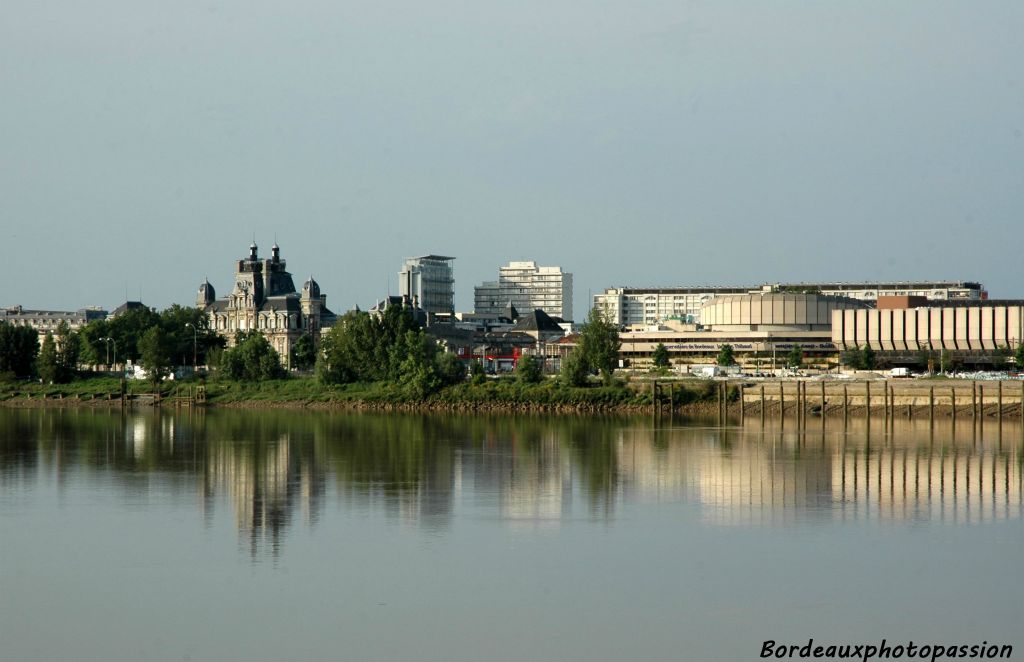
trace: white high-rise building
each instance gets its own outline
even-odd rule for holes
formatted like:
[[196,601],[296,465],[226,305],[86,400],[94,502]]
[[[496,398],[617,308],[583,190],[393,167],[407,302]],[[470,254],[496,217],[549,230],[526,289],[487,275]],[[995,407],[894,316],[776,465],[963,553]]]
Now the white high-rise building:
[[502,313],[510,303],[519,311],[524,313],[539,308],[549,315],[567,321],[572,321],[572,274],[565,272],[559,266],[545,267],[539,266],[533,261],[514,261],[499,268],[499,280],[484,283],[474,289],[475,313],[487,315],[497,315]]
[[426,312],[436,314],[450,314],[454,312],[454,279],[452,263],[456,258],[436,255],[407,258],[399,274],[399,286],[401,295],[416,303]]

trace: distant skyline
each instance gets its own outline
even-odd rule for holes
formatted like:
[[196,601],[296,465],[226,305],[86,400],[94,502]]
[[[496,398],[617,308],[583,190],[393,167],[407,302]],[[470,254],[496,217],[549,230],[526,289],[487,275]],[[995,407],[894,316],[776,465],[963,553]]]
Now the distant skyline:
[[223,295],[254,234],[262,255],[276,239],[296,278],[315,277],[339,313],[397,291],[397,274],[405,257],[434,253],[455,256],[456,309],[471,310],[474,284],[496,279],[499,265],[530,259],[573,272],[576,318],[584,317],[592,294],[613,286],[701,284],[744,285],[768,282],[963,279],[984,282],[993,298],[1024,297],[1019,256],[1024,205],[1024,6],[1019,3],[889,2],[522,2],[518,3],[298,1],[287,5],[233,0],[168,4],[147,0],[101,0],[97,3],[10,0],[0,27],[0,214],[4,251],[1,305],[70,310],[140,298],[153,307],[192,303],[205,276]]

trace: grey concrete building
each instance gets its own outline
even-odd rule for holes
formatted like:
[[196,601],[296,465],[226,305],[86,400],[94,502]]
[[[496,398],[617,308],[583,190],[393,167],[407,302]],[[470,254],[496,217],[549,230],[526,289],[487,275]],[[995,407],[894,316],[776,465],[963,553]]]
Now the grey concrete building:
[[499,281],[488,281],[474,288],[474,312],[484,315],[499,315],[510,303],[521,311],[542,310],[550,316],[567,321],[573,320],[572,299],[572,274],[564,271],[558,266],[545,267],[539,266],[533,261],[514,261],[499,268]]
[[425,311],[432,314],[454,314],[454,288],[453,257],[437,255],[427,255],[406,259],[399,274],[400,295],[409,299]]

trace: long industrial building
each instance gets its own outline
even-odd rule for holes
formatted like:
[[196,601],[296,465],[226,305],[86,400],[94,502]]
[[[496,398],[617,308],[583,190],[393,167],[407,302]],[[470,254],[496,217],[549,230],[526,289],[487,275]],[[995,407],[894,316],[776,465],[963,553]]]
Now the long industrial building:
[[840,310],[832,313],[832,341],[839,350],[851,349],[867,346],[878,352],[915,353],[922,351],[948,351],[962,353],[984,353],[1001,348],[1014,351],[1024,336],[1024,300],[997,301],[945,302],[941,304],[910,297],[880,298],[876,309]]
[[867,309],[868,303],[848,298],[803,293],[760,292],[758,293],[717,297],[703,305],[699,314],[703,322],[700,326],[673,320],[646,328],[632,327],[620,333],[620,358],[631,365],[641,365],[649,362],[657,345],[664,344],[672,361],[679,363],[712,363],[723,344],[731,345],[740,363],[781,368],[788,353],[798,344],[809,362],[824,361],[834,357],[838,351],[832,339],[832,322],[836,314],[852,310]]
[[704,305],[716,297],[739,295],[765,291],[820,294],[873,302],[880,297],[893,296],[917,296],[933,301],[980,301],[988,298],[982,283],[966,281],[898,281],[894,282],[850,282],[785,283],[757,286],[698,286],[647,288],[622,287],[610,288],[593,297],[594,306],[604,311],[609,321],[622,326],[654,324],[668,320],[676,320],[686,323],[702,324],[701,311]]

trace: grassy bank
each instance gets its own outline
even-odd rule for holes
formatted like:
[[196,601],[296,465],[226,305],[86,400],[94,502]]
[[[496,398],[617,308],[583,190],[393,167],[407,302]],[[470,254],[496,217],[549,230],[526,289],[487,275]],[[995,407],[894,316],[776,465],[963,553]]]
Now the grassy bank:
[[[207,405],[233,407],[283,407],[397,409],[482,410],[494,409],[568,411],[640,411],[653,405],[649,386],[618,381],[610,386],[567,387],[550,378],[537,384],[527,384],[510,378],[490,379],[481,384],[464,383],[445,388],[423,399],[412,398],[401,385],[381,382],[327,386],[309,377],[295,377],[287,379],[252,382],[239,382],[215,379],[204,382]],[[99,406],[106,402],[118,401],[121,387],[119,379],[108,377],[89,377],[60,385],[44,385],[37,382],[20,382],[0,383],[0,403],[9,406],[56,404],[71,406],[81,403]],[[674,397],[677,406],[713,402],[717,396],[714,385],[708,382],[695,381],[676,384]],[[165,400],[201,385],[199,380],[161,383],[158,391]],[[129,381],[125,384],[130,395],[153,395],[157,390],[149,382]]]

